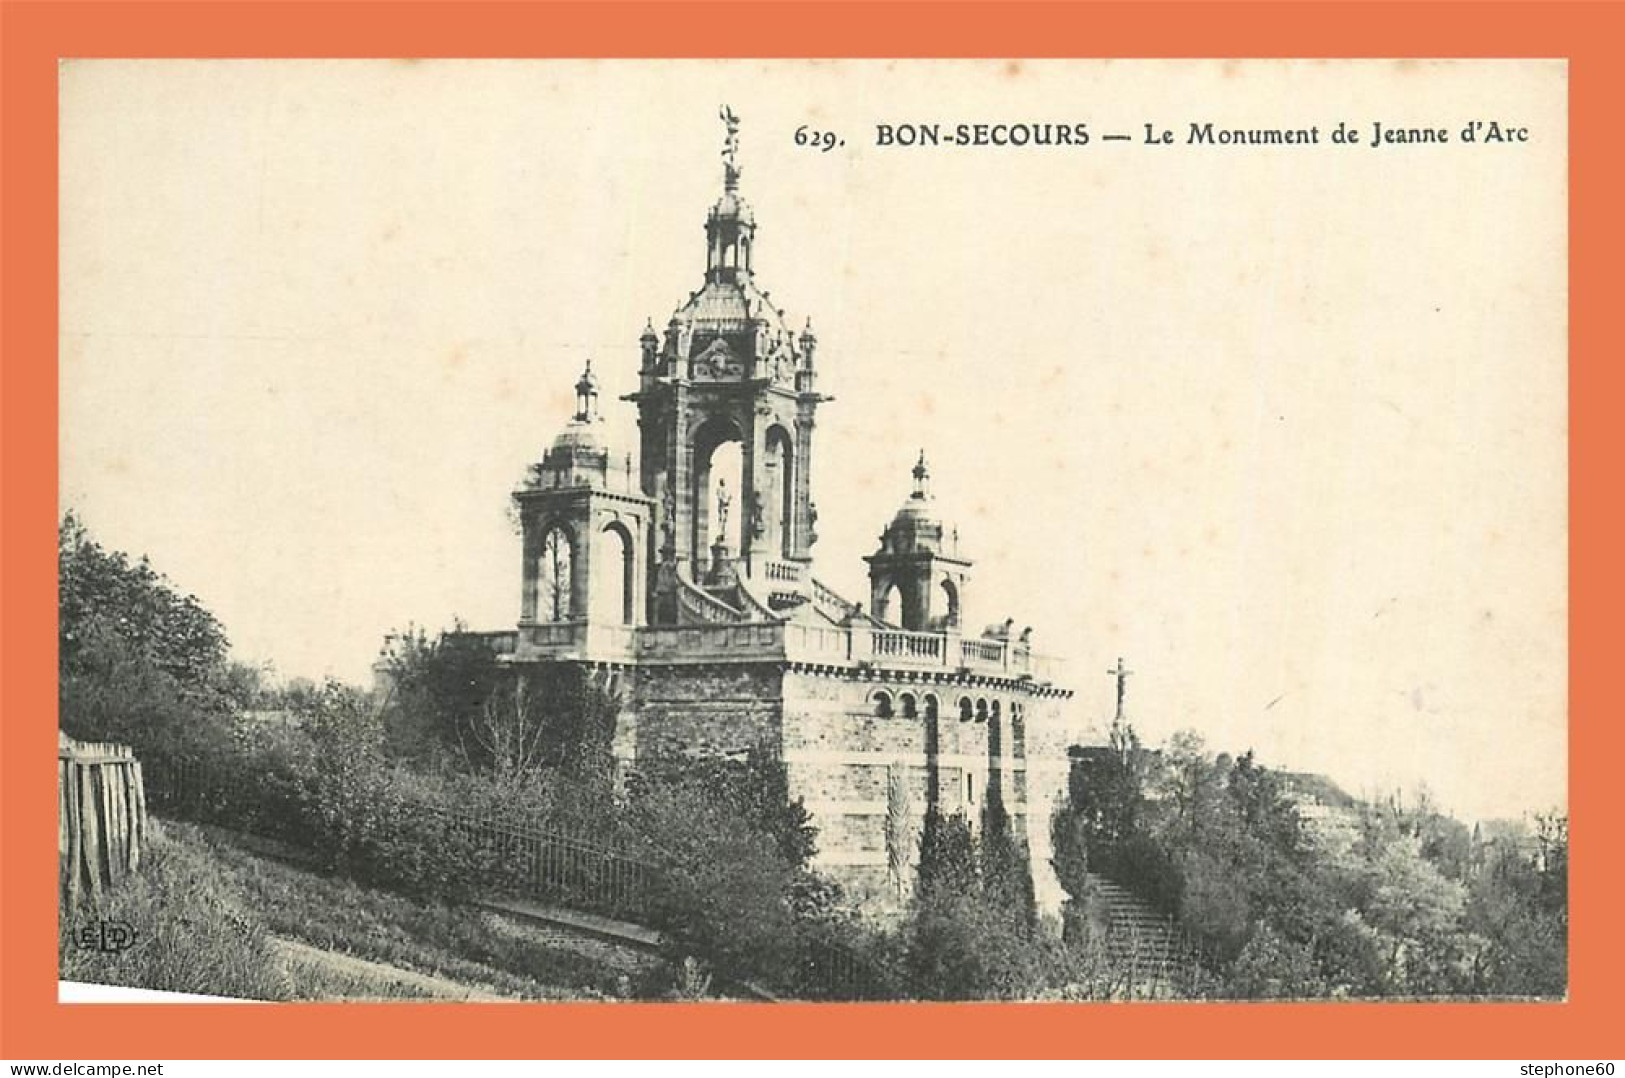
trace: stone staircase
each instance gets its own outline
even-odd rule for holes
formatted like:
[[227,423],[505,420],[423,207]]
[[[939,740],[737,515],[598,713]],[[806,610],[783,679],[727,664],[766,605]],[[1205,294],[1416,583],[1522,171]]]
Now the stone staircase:
[[1113,881],[1096,873],[1087,876],[1093,920],[1101,927],[1106,954],[1128,981],[1134,995],[1153,998],[1166,998],[1180,994],[1180,987],[1194,971],[1195,959],[1175,921]]

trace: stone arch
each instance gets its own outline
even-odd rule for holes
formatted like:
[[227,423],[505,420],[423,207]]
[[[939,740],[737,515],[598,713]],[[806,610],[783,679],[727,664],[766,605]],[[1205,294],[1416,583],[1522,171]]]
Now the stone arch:
[[905,692],[899,696],[898,706],[901,717],[905,719],[913,719],[918,717],[917,697],[913,693]]
[[767,430],[764,437],[763,484],[759,496],[759,510],[762,518],[763,542],[773,557],[789,557],[794,552],[796,469],[794,438],[782,424],[775,422]]
[[974,705],[972,700],[968,697],[961,697],[958,703],[960,722],[967,722],[972,721],[974,717]]
[[[740,552],[741,517],[747,511],[743,501],[745,493],[742,428],[735,419],[726,415],[713,415],[695,428],[691,441],[692,457],[692,486],[689,492],[692,527],[691,543],[696,564],[704,564],[714,538],[713,518],[716,506],[719,479],[726,481],[731,504],[725,537],[736,556]],[[716,459],[718,451],[726,446],[734,446],[721,462]]]
[[892,718],[894,713],[891,694],[883,690],[876,690],[871,697],[875,717],[882,718]]
[[977,699],[976,704],[975,721],[979,723],[984,723],[988,721],[989,715],[989,704],[987,698],[983,697]]
[[599,532],[593,567],[593,613],[596,619],[628,625],[635,623],[637,586],[635,539],[626,525],[619,521],[610,521]]
[[898,583],[890,579],[884,579],[876,590],[878,597],[873,614],[880,621],[890,625],[901,625],[904,603],[903,593]]
[[943,624],[947,627],[955,627],[959,625],[961,620],[960,601],[960,589],[951,576],[945,575],[940,582],[939,587],[943,594],[944,607]]
[[537,549],[536,578],[537,600],[536,618],[544,622],[559,622],[572,620],[578,609],[575,592],[576,538],[572,529],[562,522],[553,522],[544,527]]

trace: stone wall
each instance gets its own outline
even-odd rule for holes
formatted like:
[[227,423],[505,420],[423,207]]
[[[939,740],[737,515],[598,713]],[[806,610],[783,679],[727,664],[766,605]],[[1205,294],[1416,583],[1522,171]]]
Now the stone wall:
[[712,756],[740,754],[760,745],[777,752],[781,744],[782,688],[781,668],[772,664],[699,664],[638,667],[634,681],[636,720],[635,752],[638,759],[653,755],[684,754]]
[[[1059,714],[1065,701],[1040,698],[1018,686],[961,679],[909,683],[894,680],[881,670],[861,672],[789,672],[783,677],[783,757],[788,767],[792,795],[802,798],[819,829],[817,866],[844,886],[850,896],[869,906],[895,904],[899,889],[891,873],[887,831],[894,772],[909,822],[903,885],[906,891],[917,863],[919,838],[929,800],[928,717],[934,697],[937,733],[936,778],[939,811],[945,814],[963,813],[974,828],[979,828],[989,788],[991,721],[961,720],[958,699],[999,701],[1001,716],[1001,787],[1003,800],[1017,827],[1029,830],[1029,846],[1044,858],[1034,875],[1048,874],[1048,808],[1042,817],[1043,845],[1033,844],[1026,802],[1029,783],[1026,761],[1016,753],[1025,750],[1027,738],[1013,736],[1013,705],[1019,703],[1025,719],[1044,706]],[[880,715],[879,693],[887,693],[891,714]],[[912,696],[911,707],[904,708],[903,694]]]
[[[1062,898],[1050,867],[1049,819],[1066,790],[1066,747],[1083,735],[1068,724],[1066,699],[1040,696],[1021,684],[966,677],[901,682],[887,670],[813,670],[774,663],[676,663],[628,667],[622,681],[625,705],[617,731],[616,753],[625,763],[657,754],[736,755],[760,747],[778,755],[786,765],[791,797],[802,799],[818,831],[815,867],[842,885],[850,899],[875,914],[896,910],[912,883],[929,795],[928,715],[935,698],[938,808],[946,815],[961,813],[979,830],[989,788],[991,721],[961,720],[960,698],[1000,703],[1002,797],[1018,830],[1024,830],[1032,856],[1035,886],[1042,909],[1056,911]],[[897,797],[909,823],[904,847],[908,861],[900,882],[889,867],[888,824],[892,799]],[[887,693],[890,713],[882,716],[876,693]],[[1017,703],[1023,720],[1020,738],[1014,730]]]

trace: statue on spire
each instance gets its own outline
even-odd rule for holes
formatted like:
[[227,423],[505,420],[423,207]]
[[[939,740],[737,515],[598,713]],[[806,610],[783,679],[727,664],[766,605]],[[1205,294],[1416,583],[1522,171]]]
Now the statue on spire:
[[739,119],[730,106],[723,104],[719,114],[725,126],[726,133],[722,156],[724,164],[725,190],[732,191],[736,189],[741,170],[737,162]]

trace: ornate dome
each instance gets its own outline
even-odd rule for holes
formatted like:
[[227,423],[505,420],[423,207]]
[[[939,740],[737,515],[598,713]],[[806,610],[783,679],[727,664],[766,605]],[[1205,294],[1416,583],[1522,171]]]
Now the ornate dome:
[[738,195],[737,190],[726,189],[711,211],[711,218],[733,218],[744,224],[754,225],[754,213],[748,202]]
[[577,410],[569,423],[557,434],[540,462],[532,466],[526,486],[533,490],[583,486],[621,491],[630,489],[631,479],[630,456],[617,450],[608,434],[607,427],[597,408],[598,389],[590,358],[576,386]]
[[886,553],[911,553],[915,552],[950,553],[945,547],[944,539],[947,532],[929,489],[929,470],[923,449],[912,471],[914,486],[912,493],[899,508],[881,536],[881,552]]
[[557,434],[544,457],[549,459],[561,454],[605,453],[610,450],[602,417],[589,421],[574,419]]

